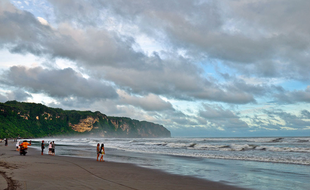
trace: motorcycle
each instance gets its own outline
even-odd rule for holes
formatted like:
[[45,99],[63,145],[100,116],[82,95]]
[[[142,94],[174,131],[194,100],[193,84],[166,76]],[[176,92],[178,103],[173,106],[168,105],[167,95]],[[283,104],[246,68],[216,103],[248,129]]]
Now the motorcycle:
[[27,153],[27,148],[25,148],[22,146],[20,146],[20,155],[24,155],[24,157]]

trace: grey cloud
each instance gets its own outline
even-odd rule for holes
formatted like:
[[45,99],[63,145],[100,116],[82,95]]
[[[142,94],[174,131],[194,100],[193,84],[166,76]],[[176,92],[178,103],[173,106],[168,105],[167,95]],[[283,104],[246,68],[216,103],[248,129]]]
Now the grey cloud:
[[282,122],[276,115],[272,114],[270,114],[274,112],[266,111],[268,112],[263,112],[268,116],[266,117],[262,117],[258,115],[254,115],[253,117],[248,117],[248,119],[250,119],[252,127],[253,130],[257,130],[261,129],[269,131],[276,130],[280,130],[282,129],[280,128],[284,126],[280,124],[278,124]]
[[[259,2],[255,1],[227,1],[223,3],[212,1],[124,1],[120,0],[103,2],[99,1],[68,0],[64,1],[56,0],[50,0],[58,18],[67,20],[73,23],[80,22],[86,29],[67,27],[60,27],[55,31],[46,26],[42,26],[31,14],[21,11],[17,13],[9,12],[10,16],[3,17],[7,22],[1,22],[8,33],[3,39],[6,40],[11,30],[16,38],[21,36],[24,41],[12,45],[11,50],[15,52],[30,52],[36,54],[45,54],[55,57],[65,57],[84,65],[91,65],[95,66],[104,65],[128,67],[147,67],[144,63],[148,57],[133,50],[132,46],[136,45],[133,38],[137,34],[127,27],[128,32],[120,37],[117,30],[95,29],[86,24],[96,18],[104,22],[110,17],[117,18],[118,25],[129,25],[140,33],[144,33],[150,37],[155,39],[176,49],[185,49],[189,55],[193,52],[206,56],[212,59],[218,59],[229,66],[249,75],[254,74],[261,76],[295,78],[303,80],[307,79],[310,71],[307,61],[309,57],[309,39],[308,34],[310,29],[303,23],[309,14],[306,8],[308,3],[304,1],[298,1],[293,4],[289,1],[263,1]],[[236,31],[225,30],[225,27],[234,27]],[[22,24],[23,31],[17,28],[18,24]],[[81,34],[74,37],[73,31]],[[227,24],[227,17],[231,18]],[[290,10],[289,15],[285,10]],[[250,33],[246,28],[251,28]],[[103,16],[101,12],[107,12]],[[89,47],[88,51],[83,47]]]
[[[109,73],[103,70],[105,79],[113,81],[120,87],[138,94],[146,94],[151,93],[159,95],[164,95],[171,98],[191,100],[197,99],[242,104],[252,102],[256,102],[252,94],[230,86],[220,85],[201,76],[200,71],[195,65],[191,64],[186,60],[181,61],[177,59],[173,59],[169,61],[165,59],[165,66],[155,68],[150,64],[151,68],[147,68],[142,71],[123,68],[124,69],[108,68]],[[158,63],[159,65],[164,63]]]
[[[246,74],[255,74],[259,76],[275,77],[294,78],[303,80],[308,79],[309,73],[309,69],[305,69],[310,64],[305,64],[309,58],[309,47],[310,40],[309,35],[310,27],[304,24],[309,16],[309,12],[307,8],[309,3],[305,1],[291,1],[287,0],[283,1],[262,1],[258,2],[254,1],[226,1],[222,2],[206,1],[190,1],[178,1],[174,6],[172,1],[164,2],[127,1],[119,6],[120,1],[108,3],[115,14],[122,18],[125,22],[129,20],[140,27],[141,31],[176,48],[184,48],[188,53],[195,52],[199,52],[212,59],[219,59],[224,63]],[[270,64],[273,66],[270,70]],[[169,6],[169,10],[165,9]]]
[[209,105],[207,104],[203,104],[203,106],[204,110],[200,110],[200,116],[201,116],[207,119],[213,119],[230,118],[237,118],[237,117],[234,113],[229,110],[226,110],[222,107],[218,105],[214,106]]
[[69,22],[73,21],[77,23],[81,23],[83,25],[93,25],[93,26],[97,25],[96,22],[100,16],[102,12],[107,12],[105,11],[100,11],[100,9],[98,9],[98,5],[97,1],[92,1],[94,2],[82,0],[50,0],[48,1],[52,4],[54,8],[54,12],[56,15],[57,22]]
[[14,91],[12,91],[8,93],[7,94],[8,99],[11,100],[23,101],[27,101],[28,98],[32,98],[32,95],[20,89]]
[[202,75],[202,70],[192,63],[191,62],[192,60],[181,57],[170,56],[169,58],[162,59],[157,54],[144,59],[144,63],[145,67],[139,68],[124,68],[120,69],[116,68],[103,68],[98,75],[103,75],[105,79],[112,81],[125,90],[128,90],[138,94],[144,94],[153,93],[159,95],[163,95],[174,98],[192,100],[197,99],[231,103],[240,104],[251,103],[256,102],[255,97],[269,95],[270,93],[282,91],[282,88],[278,86],[264,84],[256,85],[249,84],[245,81],[231,77],[227,78],[227,83],[220,83],[217,81]]
[[121,95],[121,102],[123,102],[127,104],[132,105],[136,107],[139,107],[146,111],[158,111],[169,110],[173,110],[173,108],[170,102],[167,102],[163,100],[159,97],[153,94],[150,94],[146,96],[142,97],[138,97],[126,94],[122,94],[124,95]]
[[310,119],[310,112],[307,110],[303,110],[302,109],[301,114],[304,119]]
[[274,92],[282,92],[282,88],[278,86],[263,84],[249,84],[245,81],[231,76],[227,78],[227,83],[219,83],[218,81],[206,78],[200,75],[200,70],[195,65],[189,64],[187,60],[182,60],[185,62],[181,62],[176,59],[169,62],[166,60],[167,65],[161,69],[156,69],[152,68],[143,70],[143,72],[131,69],[123,69],[121,70],[108,68],[109,72],[105,74],[105,78],[109,79],[125,89],[128,88],[135,93],[144,94],[150,92],[156,94],[179,99],[193,100],[196,99],[232,103],[237,104],[254,103],[256,102],[255,97],[259,97],[266,96]]
[[216,105],[203,104],[203,109],[199,111],[199,115],[203,118],[207,120],[206,121],[217,127],[228,128],[247,128],[248,126],[248,124],[240,119],[236,114],[231,111],[227,109],[224,109],[222,106]]
[[307,110],[303,110],[300,115],[296,115],[282,111],[283,110],[269,111],[266,110],[265,112],[269,117],[273,118],[278,117],[284,121],[286,123],[281,126],[285,127],[289,127],[297,129],[308,128],[306,127],[310,126],[310,121],[304,120],[305,112],[306,114]]
[[0,94],[0,102],[4,102],[8,101],[8,100],[7,96]]
[[4,47],[9,48],[11,52],[24,54],[29,53],[40,56],[46,56],[50,58],[66,58],[77,62],[78,63],[90,66],[106,65],[118,67],[120,66],[125,67],[133,66],[138,67],[142,64],[140,58],[144,56],[140,53],[134,51],[132,47],[135,42],[131,37],[119,35],[115,32],[104,29],[96,29],[92,27],[85,29],[74,28],[73,26],[66,24],[59,24],[58,28],[54,29],[47,25],[43,25],[30,13],[26,11],[22,11],[15,8],[10,3],[4,4],[12,9],[0,9],[0,24],[2,28],[0,31],[0,47]]
[[[211,59],[218,59],[228,66],[248,75],[253,74],[267,76],[284,76],[295,77],[298,72],[304,77],[308,77],[309,70],[300,68],[306,65],[307,55],[304,51],[308,46],[307,40],[301,40],[300,34],[308,30],[304,29],[295,34],[285,33],[277,35],[261,34],[249,35],[245,32],[229,32],[223,29],[226,23],[226,15],[233,16],[232,21],[243,19],[251,21],[251,17],[246,17],[236,13],[239,7],[244,5],[242,1],[236,1],[229,14],[221,2],[210,1],[117,1],[95,2],[80,0],[75,1],[71,0],[62,1],[58,0],[50,0],[59,22],[57,28],[43,25],[29,12],[18,10],[10,4],[5,4],[11,9],[0,9],[0,24],[6,29],[0,30],[0,45],[10,48],[11,52],[22,53],[32,53],[36,55],[44,55],[50,58],[63,58],[72,60],[80,66],[89,70],[89,74],[116,84],[121,89],[141,95],[152,93],[173,98],[191,100],[197,99],[239,104],[256,103],[256,96],[263,96],[273,87],[249,85],[242,82],[235,81],[231,83],[222,84],[216,81],[212,81],[202,75],[203,71],[194,64],[199,58],[185,58],[181,56],[171,56],[179,49],[185,49],[188,57],[193,52]],[[165,56],[148,56],[133,49],[136,44],[134,36],[143,33],[168,45],[172,52],[164,52]],[[115,28],[109,29],[102,27],[95,28],[91,20],[94,16],[102,21],[109,17],[117,18],[120,25],[130,25],[133,29],[121,34]],[[296,70],[289,69],[288,65],[297,60],[299,56]],[[76,12],[77,17],[72,17],[71,12]],[[233,21],[230,25],[234,26],[239,23]],[[80,22],[81,26],[75,26],[76,22]],[[302,51],[298,55],[292,56],[298,51]],[[263,26],[265,23],[257,23]],[[130,28],[126,26],[123,30]],[[55,94],[60,95],[61,91]],[[130,33],[136,31],[140,33]],[[283,63],[286,59],[287,63]],[[96,72],[92,72],[93,68]]]
[[83,97],[54,97],[54,99],[55,101],[47,103],[45,104],[51,107],[57,108],[61,108],[65,110],[83,110],[87,111],[90,110],[95,112],[96,111],[100,110],[102,109],[98,109],[96,110],[91,107],[98,102],[96,98],[92,99],[88,99]]
[[247,116],[249,120],[250,119],[252,125],[251,129],[259,131],[261,130],[265,130],[270,132],[275,131],[279,132],[280,131],[289,131],[293,134],[294,130],[306,130],[310,124],[308,120],[309,116],[309,112],[306,110],[302,110],[301,109],[300,114],[295,114],[284,111],[281,109],[272,109],[268,110],[263,110],[263,115],[255,115],[252,117]]
[[243,91],[253,95],[253,96],[260,97],[267,96],[271,94],[278,93],[280,92],[281,93],[285,91],[281,86],[270,84],[268,80],[265,81],[267,82],[261,82],[257,84],[250,84],[252,83],[245,80],[247,79],[243,79],[231,77],[228,81],[231,81],[231,83],[227,88],[232,91],[235,90]]
[[35,93],[42,92],[47,94],[53,97],[63,98],[67,97],[68,98],[72,96],[75,97],[81,97],[87,99],[99,99],[114,98],[118,97],[113,87],[104,83],[90,78],[86,79],[78,73],[69,68],[61,70],[54,70],[44,69],[40,67],[32,68],[21,67],[14,66],[8,71],[3,75],[3,79],[1,82],[7,85],[12,86],[17,86],[28,90]]
[[32,95],[25,91],[21,89],[17,89],[17,90],[10,91],[3,94],[0,94],[0,102],[5,102],[9,100],[26,101],[29,99],[27,98],[32,98]]
[[4,9],[0,9],[0,25],[2,26],[0,32],[0,47],[3,47],[5,45],[13,51],[20,53],[27,53],[29,52],[38,55],[44,53],[46,47],[42,46],[45,44],[39,45],[36,43],[44,39],[48,39],[50,35],[53,35],[53,32],[50,27],[46,25],[42,25],[31,13],[24,11],[19,10],[14,7],[8,2],[4,0],[3,5]]
[[275,98],[280,102],[285,103],[289,103],[304,102],[309,103],[310,101],[310,86],[309,86],[304,90],[298,90],[290,91],[286,91],[282,93],[275,94]]
[[158,113],[153,113],[152,117],[156,118],[156,123],[160,123],[169,128],[173,128],[181,126],[194,126],[199,125],[198,118],[194,117],[196,116],[188,115],[184,114],[182,111],[176,110],[165,110],[165,111]]
[[241,136],[248,137],[253,134],[249,133],[246,129],[239,129],[238,131],[234,131],[230,130],[222,131],[217,130],[199,126],[193,126],[189,127],[173,127],[169,128],[173,137],[183,136],[188,137],[205,137],[203,138],[210,137],[237,137],[243,137]]
[[305,0],[298,0],[294,1],[286,0],[276,0],[272,1],[264,0],[258,2],[254,0],[246,1],[239,0],[235,1],[225,1],[231,6],[234,13],[237,17],[246,21],[251,21],[251,24],[255,26],[256,25],[264,26],[264,30],[276,30],[280,32],[289,32],[308,33],[310,30],[310,26],[305,24],[308,20],[308,14],[309,16],[308,7],[310,6],[310,2]]

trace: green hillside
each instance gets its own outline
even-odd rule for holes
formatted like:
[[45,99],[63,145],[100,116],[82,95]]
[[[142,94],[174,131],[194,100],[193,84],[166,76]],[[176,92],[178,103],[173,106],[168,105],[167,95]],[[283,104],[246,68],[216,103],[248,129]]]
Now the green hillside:
[[15,138],[19,136],[23,138],[29,138],[65,135],[83,135],[107,137],[170,137],[170,131],[169,131],[161,125],[156,124],[144,121],[133,120],[125,117],[110,117],[98,112],[84,111],[68,110],[64,110],[57,108],[51,108],[41,104],[31,103],[26,103],[14,101],[9,101],[5,103],[0,103],[0,138]]

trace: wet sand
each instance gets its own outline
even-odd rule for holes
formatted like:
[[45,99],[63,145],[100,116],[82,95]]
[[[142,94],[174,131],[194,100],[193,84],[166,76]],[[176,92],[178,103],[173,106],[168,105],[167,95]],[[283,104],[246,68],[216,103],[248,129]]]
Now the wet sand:
[[4,146],[4,143],[0,143],[0,189],[60,189],[96,189],[119,190],[208,190],[241,190],[241,188],[230,186],[224,184],[191,177],[169,174],[158,170],[154,170],[140,167],[130,164],[111,162],[97,162],[94,155],[94,159],[75,158],[71,157],[43,155],[37,150],[29,148],[27,156],[21,156],[15,149],[15,142],[9,140],[9,146]]

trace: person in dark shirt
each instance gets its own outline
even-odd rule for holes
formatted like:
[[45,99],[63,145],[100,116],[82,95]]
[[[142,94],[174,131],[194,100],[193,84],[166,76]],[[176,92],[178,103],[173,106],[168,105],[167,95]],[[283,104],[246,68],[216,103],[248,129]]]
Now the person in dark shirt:
[[42,140],[41,147],[41,155],[43,155],[43,152],[45,148],[44,140]]

